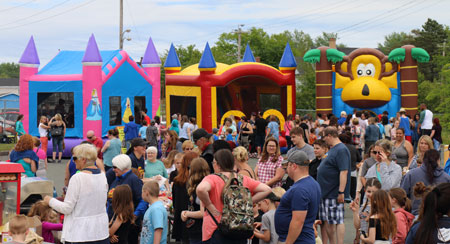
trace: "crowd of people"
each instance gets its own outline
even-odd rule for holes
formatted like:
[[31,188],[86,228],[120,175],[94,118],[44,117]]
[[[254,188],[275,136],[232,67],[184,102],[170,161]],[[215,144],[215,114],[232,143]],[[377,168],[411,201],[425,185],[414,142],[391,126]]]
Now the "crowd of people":
[[[341,113],[339,117],[319,114],[314,121],[311,116],[288,115],[282,129],[276,116],[263,117],[263,113],[252,113],[250,118],[225,118],[223,124],[210,133],[196,125],[195,118],[177,114],[173,115],[170,127],[164,129],[158,116],[152,120],[142,111],[142,125],[136,124],[132,115],[124,129],[125,137],[122,143],[117,129],[108,130],[106,143],[92,131],[86,132],[86,140],[72,149],[72,156],[66,166],[65,195],[58,198],[47,197],[33,206],[30,216],[38,215],[43,222],[43,241],[54,242],[51,230],[62,230],[62,241],[69,242],[115,243],[167,243],[170,239],[183,243],[344,243],[345,229],[356,228],[354,243],[450,243],[450,198],[450,175],[440,165],[441,128],[438,119],[422,104],[421,113],[410,119],[403,108],[397,114],[389,119],[387,112],[376,116],[365,111],[356,111],[352,114]],[[36,152],[44,149],[45,141],[23,133],[10,156],[10,161],[23,164],[26,176],[34,176],[39,167],[45,164]],[[23,228],[16,227],[23,220],[21,215],[10,220],[10,233],[22,242]],[[42,118],[43,130],[59,126],[65,128],[56,117],[48,123]],[[353,213],[353,226],[344,225],[344,214],[347,209]],[[279,137],[286,137],[287,153],[283,157]],[[249,158],[258,158],[254,168],[249,165]],[[122,145],[126,145],[127,153],[121,154]],[[64,215],[62,223],[59,214]]]

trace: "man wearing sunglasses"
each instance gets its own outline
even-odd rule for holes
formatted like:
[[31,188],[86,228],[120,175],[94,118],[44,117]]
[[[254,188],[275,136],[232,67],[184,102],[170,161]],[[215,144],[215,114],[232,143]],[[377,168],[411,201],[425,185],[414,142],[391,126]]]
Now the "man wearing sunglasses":
[[103,156],[101,150],[103,146],[103,142],[101,138],[97,138],[93,130],[89,130],[86,134],[87,141],[88,141],[91,143],[96,147],[97,151],[97,158],[102,159],[103,159]]

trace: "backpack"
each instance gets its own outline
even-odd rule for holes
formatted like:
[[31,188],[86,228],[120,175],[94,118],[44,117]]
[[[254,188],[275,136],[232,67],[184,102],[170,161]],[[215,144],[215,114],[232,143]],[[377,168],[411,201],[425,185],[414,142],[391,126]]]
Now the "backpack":
[[230,179],[222,173],[216,174],[224,180],[225,184],[222,193],[223,209],[220,224],[207,208],[207,210],[218,227],[219,230],[224,237],[231,239],[249,239],[253,234],[253,226],[254,222],[253,211],[253,204],[250,191],[247,187],[243,186],[243,176],[239,174],[233,175],[231,179]]

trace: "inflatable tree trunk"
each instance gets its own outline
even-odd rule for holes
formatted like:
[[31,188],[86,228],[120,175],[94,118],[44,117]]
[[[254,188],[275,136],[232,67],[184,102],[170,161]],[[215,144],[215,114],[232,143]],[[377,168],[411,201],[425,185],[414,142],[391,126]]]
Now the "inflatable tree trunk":
[[401,47],[405,50],[405,56],[404,61],[400,63],[400,71],[401,93],[401,106],[406,109],[407,115],[411,115],[411,119],[417,112],[418,102],[418,82],[417,61],[413,58],[412,53],[413,45],[406,45]]
[[316,113],[328,114],[332,112],[332,63],[328,61],[327,56],[327,51],[328,47],[319,47],[318,50],[320,50],[320,61],[316,63]]

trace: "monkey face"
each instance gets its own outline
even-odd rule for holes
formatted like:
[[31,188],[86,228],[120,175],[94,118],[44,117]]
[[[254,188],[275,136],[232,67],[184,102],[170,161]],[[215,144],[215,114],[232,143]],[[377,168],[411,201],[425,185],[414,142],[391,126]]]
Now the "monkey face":
[[[337,79],[337,84],[336,88],[343,88],[341,96],[343,101],[353,107],[362,108],[372,108],[384,105],[391,100],[391,93],[388,86],[386,84],[381,78],[384,71],[384,67],[382,62],[377,56],[368,54],[363,54],[350,59],[350,62],[344,63],[338,67],[345,71],[340,71],[340,74],[347,74],[347,78],[346,81],[338,81],[338,79],[344,78],[340,76]],[[347,71],[348,63],[350,63],[350,69],[352,70]]]

